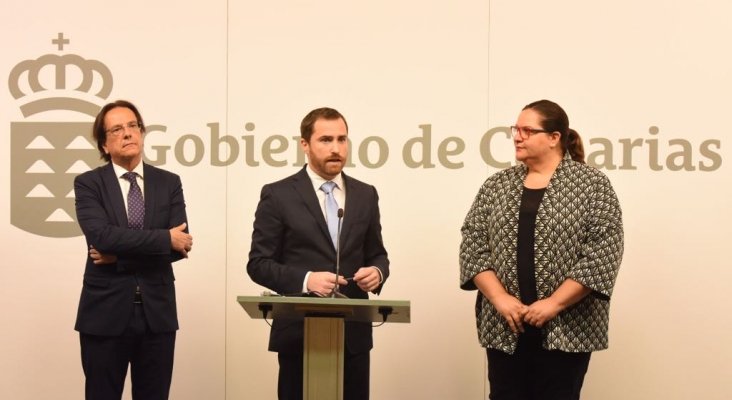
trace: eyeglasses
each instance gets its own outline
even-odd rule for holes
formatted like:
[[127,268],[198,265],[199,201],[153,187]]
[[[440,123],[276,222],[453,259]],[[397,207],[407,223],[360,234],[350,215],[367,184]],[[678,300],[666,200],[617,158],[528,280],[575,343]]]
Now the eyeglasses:
[[108,134],[112,136],[118,136],[124,133],[126,128],[136,133],[140,133],[142,129],[142,125],[137,121],[133,121],[123,125],[116,125],[105,131]]
[[527,127],[514,126],[510,126],[511,131],[513,136],[519,135],[524,140],[528,139],[532,135],[539,133],[548,133],[549,131]]

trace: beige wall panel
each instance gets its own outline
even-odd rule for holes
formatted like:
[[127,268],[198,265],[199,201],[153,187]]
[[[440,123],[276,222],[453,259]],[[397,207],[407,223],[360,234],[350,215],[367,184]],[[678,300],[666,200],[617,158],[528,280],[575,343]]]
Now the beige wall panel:
[[[18,85],[28,96],[15,100],[7,80],[16,64],[48,54],[74,54],[104,63],[115,80],[109,99],[127,98],[137,103],[151,129],[146,138],[146,156],[182,177],[195,246],[190,258],[175,265],[180,321],[171,399],[275,398],[277,355],[266,351],[269,328],[262,320],[250,320],[235,301],[237,295],[256,295],[264,289],[250,281],[245,270],[254,213],[262,185],[297,172],[299,122],[310,109],[328,104],[344,113],[350,125],[352,164],[346,173],[375,185],[379,189],[384,239],[392,262],[392,275],[380,298],[412,301],[412,324],[376,328],[371,381],[373,399],[487,399],[484,352],[477,342],[473,313],[474,293],[459,291],[457,257],[462,219],[484,179],[512,160],[512,143],[500,128],[512,125],[522,106],[541,97],[555,100],[568,111],[572,126],[582,134],[590,161],[603,166],[620,196],[626,226],[626,251],[613,300],[609,350],[594,354],[582,394],[589,399],[726,399],[731,391],[727,361],[732,355],[727,333],[732,326],[732,308],[725,285],[732,278],[725,245],[732,219],[726,186],[730,182],[727,111],[732,58],[726,50],[732,29],[726,20],[732,9],[726,1],[668,2],[505,1],[407,2],[374,1],[361,4],[327,1],[219,1],[183,6],[172,1],[112,3],[7,1],[0,8],[0,78],[0,159],[6,160],[0,172],[0,227],[5,250],[0,265],[0,293],[6,301],[0,345],[0,399],[82,398],[83,384],[77,332],[72,331],[83,272],[84,242],[81,237],[54,238],[22,230],[11,224],[12,173],[23,152],[11,147],[20,136],[11,123],[90,123],[92,117],[72,111],[50,111],[25,117],[19,108],[30,100],[63,96],[104,104],[95,94],[74,91],[82,76],[69,71],[67,90],[55,90],[52,69],[40,70],[41,83],[52,89],[32,94],[27,80]],[[60,50],[50,42],[60,31],[71,41]]]
[[[272,135],[299,136],[299,122],[310,109],[325,105],[339,109],[349,120],[353,165],[346,173],[378,186],[384,238],[392,263],[392,275],[380,298],[412,300],[412,323],[408,325],[388,325],[375,330],[375,350],[372,354],[372,398],[478,398],[482,396],[483,357],[473,331],[472,311],[473,295],[457,290],[457,251],[460,221],[485,173],[479,157],[478,143],[487,126],[487,5],[481,2],[437,3],[427,7],[383,1],[356,4],[328,1],[230,5],[230,81],[229,126],[243,133],[245,122],[255,122],[256,152],[261,153],[261,142]],[[251,227],[261,185],[295,173],[299,168],[292,165],[299,150],[291,140],[287,151],[276,158],[289,161],[287,167],[272,167],[260,159],[258,167],[229,168],[229,215],[234,224],[229,224],[229,278],[230,292],[253,294],[263,290],[250,282],[244,270],[251,234]],[[228,347],[236,356],[227,358],[227,393],[251,393],[255,397],[275,397],[276,377],[263,379],[258,372],[265,368],[277,371],[276,354],[266,352],[268,328],[262,321],[250,321],[236,308],[228,317]],[[430,168],[410,168],[405,165],[402,148],[412,138],[424,135],[420,125],[431,125]],[[464,138],[466,149],[449,161],[464,164],[462,169],[449,169],[439,163],[436,150],[443,140],[456,136]],[[378,151],[372,142],[371,152],[358,150],[369,137],[379,137],[389,153]],[[422,149],[416,145],[412,158],[422,159]],[[373,167],[383,155],[383,166]]]
[[[610,350],[594,354],[582,393],[588,398],[679,399],[697,398],[724,399],[732,389],[727,378],[732,371],[725,363],[732,353],[726,333],[732,325],[731,303],[724,293],[729,276],[725,229],[732,221],[727,199],[726,182],[730,182],[729,153],[724,115],[728,114],[727,94],[732,87],[729,77],[732,57],[721,49],[732,31],[724,16],[730,5],[717,1],[687,2],[524,2],[492,1],[491,6],[490,103],[506,105],[491,108],[491,124],[511,123],[522,105],[539,98],[550,98],[562,104],[569,114],[572,126],[583,136],[589,154],[606,151],[602,140],[611,145],[613,170],[605,170],[615,186],[623,206],[626,234],[626,251],[614,295],[611,315]],[[637,143],[631,151],[625,149],[630,142]],[[701,171],[701,165],[712,167],[712,171]],[[711,159],[705,149],[717,153]],[[674,170],[674,165],[684,165],[683,170]]]
[[[181,175],[188,208],[189,221],[196,245],[190,259],[175,264],[180,324],[171,397],[179,399],[224,398],[225,256],[225,168],[212,168],[206,160],[190,166],[178,161],[173,149],[183,135],[196,135],[207,141],[209,121],[225,124],[226,100],[226,3],[181,7],[179,3],[134,1],[116,4],[106,4],[81,1],[32,3],[12,1],[2,5],[2,63],[0,70],[5,83],[13,66],[24,60],[34,60],[45,54],[73,54],[99,61],[109,68],[115,84],[108,99],[73,90],[81,80],[79,71],[69,67],[67,75],[68,90],[54,90],[54,72],[47,67],[41,71],[41,80],[50,90],[30,94],[16,101],[10,94],[6,83],[2,84],[0,126],[3,133],[2,159],[6,160],[0,180],[4,189],[0,201],[4,247],[0,292],[7,301],[0,343],[4,355],[0,364],[0,399],[83,398],[84,383],[80,362],[78,334],[73,330],[85,259],[85,243],[81,236],[59,239],[28,233],[9,224],[9,201],[11,156],[9,128],[11,122],[93,122],[93,117],[75,112],[46,112],[24,118],[19,107],[29,100],[62,96],[86,99],[98,105],[121,98],[129,99],[138,105],[150,130],[146,137],[146,155],[156,162],[162,162],[159,146],[169,146],[163,167]],[[61,52],[50,42],[60,31],[70,41]],[[27,79],[19,85],[28,91]],[[95,81],[92,90],[102,86]],[[79,132],[88,137],[90,131]]]

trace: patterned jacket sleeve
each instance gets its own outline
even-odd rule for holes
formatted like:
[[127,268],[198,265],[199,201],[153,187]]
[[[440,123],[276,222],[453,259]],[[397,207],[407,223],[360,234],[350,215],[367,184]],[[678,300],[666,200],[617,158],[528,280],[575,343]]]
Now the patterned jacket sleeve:
[[569,271],[568,276],[587,287],[607,297],[611,296],[622,258],[624,246],[622,215],[618,199],[608,179],[603,173],[597,171],[592,178],[595,182],[591,201],[586,240],[580,245],[580,257],[578,261]]
[[460,287],[465,290],[478,290],[473,281],[473,279],[476,275],[484,271],[492,269],[489,262],[491,251],[489,245],[489,230],[488,217],[490,214],[489,190],[489,179],[482,186],[474,200],[472,205],[468,212],[461,229],[462,239],[460,246],[459,258],[460,268]]

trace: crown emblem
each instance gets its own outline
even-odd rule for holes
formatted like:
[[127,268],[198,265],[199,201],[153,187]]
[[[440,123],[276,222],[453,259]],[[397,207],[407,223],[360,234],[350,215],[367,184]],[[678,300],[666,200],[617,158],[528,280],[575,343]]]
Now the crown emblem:
[[[53,54],[45,54],[35,60],[24,60],[17,64],[11,71],[8,78],[8,84],[11,95],[17,100],[29,97],[28,101],[20,106],[21,111],[24,117],[51,110],[65,110],[79,112],[94,117],[99,109],[99,105],[87,100],[63,96],[56,96],[37,98],[42,93],[53,89],[61,91],[67,90],[68,80],[68,74],[76,72],[75,76],[79,82],[78,86],[74,89],[78,92],[91,94],[102,100],[108,99],[113,85],[113,78],[109,68],[98,60],[87,60],[78,55],[72,54],[59,55]],[[63,33],[59,33],[58,38],[52,41],[61,50],[70,41],[64,38]],[[53,78],[44,80],[42,73],[50,68],[53,73]],[[21,89],[21,83],[27,84],[27,90]],[[101,85],[95,85],[95,79],[100,81]]]
[[[8,88],[14,98],[21,101],[20,109],[25,118],[41,114],[43,120],[12,121],[10,126],[11,172],[11,224],[27,232],[49,237],[73,237],[82,234],[76,219],[73,183],[75,177],[99,164],[99,154],[91,137],[92,121],[101,106],[94,103],[105,99],[110,95],[113,81],[111,72],[103,63],[72,54],[61,55],[45,54],[35,60],[25,60],[18,63],[11,71],[8,78]],[[72,111],[85,114],[81,121],[57,121],[53,116],[59,116],[58,112]],[[61,50],[70,41],[59,32],[58,38],[52,41]]]

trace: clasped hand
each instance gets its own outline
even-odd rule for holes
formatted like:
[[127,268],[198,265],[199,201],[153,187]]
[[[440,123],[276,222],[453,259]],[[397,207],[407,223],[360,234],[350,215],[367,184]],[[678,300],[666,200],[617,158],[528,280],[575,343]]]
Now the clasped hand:
[[[323,296],[329,296],[334,291],[336,284],[336,275],[331,272],[312,272],[308,275],[307,284],[307,289],[312,292],[315,292]],[[338,284],[342,286],[348,284],[347,280],[342,276],[338,274]]]
[[555,317],[561,310],[560,305],[550,297],[535,302],[530,305],[525,305],[517,298],[507,293],[494,300],[493,305],[504,318],[507,322],[513,333],[520,333],[524,332],[523,323],[540,328]]
[[171,247],[172,249],[181,253],[183,257],[188,258],[188,252],[190,252],[192,248],[192,236],[184,231],[188,225],[185,223],[180,224],[180,225],[170,229]]
[[[324,296],[330,295],[336,287],[336,275],[331,272],[311,272],[308,277],[307,288],[310,291],[316,292]],[[365,292],[369,292],[375,290],[379,285],[381,280],[379,271],[374,267],[361,267],[354,275],[353,279],[361,290]],[[344,286],[348,284],[348,280],[340,274],[338,277],[338,285]]]

